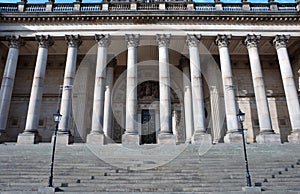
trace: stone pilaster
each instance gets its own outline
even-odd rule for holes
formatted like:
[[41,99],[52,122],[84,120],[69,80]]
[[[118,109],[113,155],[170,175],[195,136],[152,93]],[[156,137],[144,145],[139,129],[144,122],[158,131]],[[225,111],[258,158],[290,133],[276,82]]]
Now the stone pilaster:
[[170,34],[158,34],[156,35],[156,39],[159,49],[159,83],[160,105],[160,133],[158,136],[158,143],[161,144],[175,144],[175,138],[173,134],[172,133],[171,118],[172,116],[171,111],[170,88],[170,81],[169,64],[168,47],[170,43]]
[[239,127],[237,117],[237,110],[235,98],[235,93],[234,91],[235,87],[233,83],[232,73],[229,53],[228,49],[228,45],[230,44],[231,35],[218,35],[216,41],[214,42],[218,45],[220,58],[221,68],[223,87],[224,94],[225,108],[226,117],[227,125],[227,133],[224,138],[224,142],[227,143],[235,142],[239,142],[243,139],[238,129]]
[[125,145],[131,145],[129,144],[138,145],[139,143],[139,136],[137,128],[137,48],[139,44],[140,35],[138,34],[126,34],[125,36],[125,40],[127,44],[128,49],[127,66],[127,71],[126,94],[126,130],[122,137],[122,144]]
[[260,133],[256,138],[257,143],[280,143],[280,135],[275,133],[272,127],[270,113],[266,94],[265,90],[263,74],[261,66],[260,61],[258,50],[258,44],[260,39],[260,35],[250,35],[248,34],[244,42],[248,50],[251,69],[253,83],[255,95],[256,104],[258,116],[259,121]]
[[0,100],[0,133],[4,133],[4,130],[6,130],[6,128],[8,116],[10,106],[11,98],[14,82],[16,71],[19,54],[19,48],[25,44],[20,36],[15,36],[11,35],[13,36],[7,36],[6,39],[8,42],[9,50],[3,75],[2,82],[1,81]]
[[94,91],[93,106],[91,133],[87,135],[87,143],[92,144],[104,144],[105,138],[103,131],[103,124],[104,102],[105,86],[106,76],[107,54],[107,48],[110,44],[110,37],[108,34],[106,35],[101,34],[101,35],[96,34],[95,37],[98,46],[97,55],[96,67],[95,82]]
[[298,97],[291,66],[287,50],[287,46],[290,35],[276,35],[274,40],[273,41],[274,47],[276,48],[282,79],[284,89],[286,98],[289,115],[292,129],[292,133],[288,138],[289,142],[294,143],[300,143],[300,110]]
[[67,42],[68,46],[67,58],[66,63],[62,93],[61,103],[60,108],[60,113],[62,117],[59,123],[58,128],[57,143],[60,144],[67,144],[71,143],[71,139],[72,137],[69,130],[69,125],[71,113],[71,107],[72,93],[76,67],[77,51],[78,47],[80,46],[82,42],[79,35],[65,35],[65,38]]
[[202,138],[208,138],[211,136],[206,134],[205,111],[204,104],[203,89],[201,72],[201,68],[199,52],[199,48],[198,48],[200,40],[200,35],[190,34],[189,35],[188,33],[186,42],[189,47],[190,64],[191,78],[192,99],[193,111],[193,115],[194,133],[192,139],[192,143],[196,143],[194,144],[201,143]]
[[40,112],[40,108],[42,101],[43,87],[43,83],[45,75],[47,62],[48,52],[48,47],[54,44],[53,38],[48,35],[36,35],[35,39],[38,41],[39,45],[38,53],[36,63],[33,80],[30,96],[25,129],[23,133],[19,135],[17,140],[18,144],[31,144],[39,142],[38,125]]

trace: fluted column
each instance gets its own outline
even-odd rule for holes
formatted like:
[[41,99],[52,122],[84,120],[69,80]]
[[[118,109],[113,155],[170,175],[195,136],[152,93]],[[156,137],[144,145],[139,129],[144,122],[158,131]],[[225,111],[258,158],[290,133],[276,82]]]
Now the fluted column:
[[126,34],[125,37],[128,49],[127,66],[127,72],[126,95],[126,129],[125,133],[122,137],[122,144],[138,144],[139,142],[139,137],[137,127],[137,48],[139,44],[139,40],[140,36],[139,34]]
[[111,106],[111,91],[113,87],[114,69],[115,64],[116,66],[116,61],[112,61],[107,67],[106,87],[105,94],[104,108],[103,127],[103,131],[106,138],[106,142],[108,143],[112,141],[112,136],[111,119],[111,115],[112,111]]
[[221,69],[223,86],[225,105],[225,109],[227,125],[227,133],[224,138],[224,142],[227,143],[238,141],[238,142],[241,141],[241,136],[238,132],[238,128],[237,111],[235,99],[235,95],[234,90],[235,86],[233,84],[232,72],[228,47],[229,43],[230,43],[231,35],[218,35],[216,41],[215,41],[218,46],[219,50]]
[[39,141],[38,126],[40,112],[40,108],[42,100],[43,88],[43,83],[46,69],[48,53],[48,47],[53,45],[54,41],[49,35],[36,35],[35,39],[38,41],[39,45],[38,53],[36,63],[33,80],[30,96],[30,98],[27,115],[26,124],[24,132],[18,136],[18,143],[32,144]]
[[60,113],[62,117],[59,123],[58,130],[57,144],[66,144],[70,143],[69,125],[71,110],[72,91],[75,75],[76,66],[77,52],[78,47],[80,46],[82,42],[79,35],[65,35],[65,38],[67,42],[68,46],[67,57],[64,78],[61,102],[60,109]]
[[95,37],[96,41],[98,45],[97,58],[96,66],[95,83],[94,90],[93,107],[91,132],[87,137],[87,143],[89,143],[104,144],[105,138],[103,132],[103,124],[104,102],[105,86],[106,76],[107,54],[107,48],[110,44],[110,37],[107,33],[107,35],[100,35],[96,34]]
[[8,116],[13,88],[16,71],[19,54],[19,51],[20,47],[24,45],[24,43],[20,36],[8,36],[7,35],[6,40],[8,40],[9,51],[8,54],[1,84],[0,97],[0,133],[7,129],[6,128]]
[[248,34],[244,42],[248,50],[251,69],[253,83],[255,95],[256,104],[258,116],[259,121],[260,133],[256,138],[257,143],[265,143],[276,142],[280,143],[280,136],[275,134],[272,128],[270,113],[266,94],[265,90],[263,74],[261,66],[260,61],[258,50],[258,44],[260,39],[260,35],[250,35]]
[[175,138],[172,134],[172,128],[171,124],[172,116],[171,111],[170,88],[170,81],[169,64],[168,47],[170,43],[170,34],[157,34],[156,36],[156,40],[158,44],[159,50],[159,83],[160,105],[160,133],[158,137],[158,143],[175,143]]
[[187,143],[191,143],[191,140],[194,132],[193,121],[193,109],[192,102],[191,98],[192,98],[190,82],[190,69],[188,65],[189,64],[184,64],[182,68],[183,72],[183,86],[185,90],[184,91],[184,107],[185,123],[186,137],[186,141]]
[[284,89],[286,98],[289,115],[292,129],[292,133],[288,138],[289,142],[296,143],[300,143],[300,113],[299,102],[296,88],[295,84],[292,70],[287,50],[287,46],[290,35],[276,35],[275,39],[273,41],[274,47],[276,48],[282,79]]
[[198,48],[200,40],[200,35],[190,34],[189,35],[188,33],[186,42],[189,47],[190,63],[191,77],[191,81],[193,112],[194,134],[192,139],[192,143],[196,143],[201,141],[201,136],[205,134],[206,134],[205,112],[204,104],[203,89],[201,71],[200,59],[199,52],[199,48]]

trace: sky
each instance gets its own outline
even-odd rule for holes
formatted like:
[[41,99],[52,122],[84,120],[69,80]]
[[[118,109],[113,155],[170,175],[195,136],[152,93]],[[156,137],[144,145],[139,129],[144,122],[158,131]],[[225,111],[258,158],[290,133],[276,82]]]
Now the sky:
[[[28,3],[43,3],[48,2],[48,0],[28,0]],[[20,2],[20,0],[0,0],[0,3],[13,3]],[[75,0],[55,0],[56,3],[71,3],[75,2]],[[248,0],[248,2],[259,3],[268,3],[268,0]],[[81,2],[86,3],[97,3],[103,1],[101,0],[84,0]],[[293,3],[296,1],[294,0],[275,0],[276,2],[285,3]],[[225,3],[228,2],[239,3],[242,1],[240,0],[222,0],[220,1]],[[193,0],[196,2],[214,2],[214,0]]]

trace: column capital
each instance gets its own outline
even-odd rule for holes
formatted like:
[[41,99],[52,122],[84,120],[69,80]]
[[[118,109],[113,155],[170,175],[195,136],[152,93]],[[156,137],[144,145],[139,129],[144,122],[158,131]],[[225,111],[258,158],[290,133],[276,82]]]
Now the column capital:
[[140,35],[138,34],[125,34],[125,40],[127,44],[127,47],[137,47],[139,45]]
[[230,45],[230,40],[232,36],[230,35],[225,35],[227,34],[221,35],[223,34],[218,34],[216,40],[215,39],[215,44],[219,46],[220,47],[228,47],[229,43]]
[[261,35],[257,35],[253,34],[253,35],[248,34],[243,42],[243,43],[248,49],[253,47],[257,47],[259,42],[261,38]]
[[82,41],[80,37],[80,35],[65,35],[65,40],[66,40],[69,47],[79,47],[81,45]]
[[19,48],[25,44],[22,38],[18,35],[14,36],[16,35],[12,35],[10,36],[6,36],[6,40],[10,42],[8,44],[9,48]]
[[282,47],[286,48],[288,43],[288,41],[290,37],[290,35],[276,35],[273,41],[273,44],[276,49],[282,48]]
[[40,49],[41,48],[48,48],[48,47],[53,45],[54,43],[54,41],[50,35],[36,35],[35,38],[36,41],[38,41]]
[[169,34],[157,34],[156,37],[156,42],[157,42],[159,47],[168,47],[170,42],[170,39],[171,35]]
[[187,34],[187,38],[186,42],[189,47],[198,47],[200,41],[201,35],[199,34]]
[[98,35],[100,34],[95,34],[95,39],[98,45],[98,47],[108,47],[110,44],[111,43],[110,36],[109,34],[102,34]]

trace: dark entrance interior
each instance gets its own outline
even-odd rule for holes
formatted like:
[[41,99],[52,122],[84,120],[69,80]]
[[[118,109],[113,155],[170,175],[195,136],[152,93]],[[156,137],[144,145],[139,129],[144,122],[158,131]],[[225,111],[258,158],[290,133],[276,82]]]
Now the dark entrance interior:
[[142,124],[141,131],[141,144],[154,144],[156,143],[156,139],[155,122],[155,111],[153,110],[142,110],[142,112],[141,116],[142,116],[141,120]]

